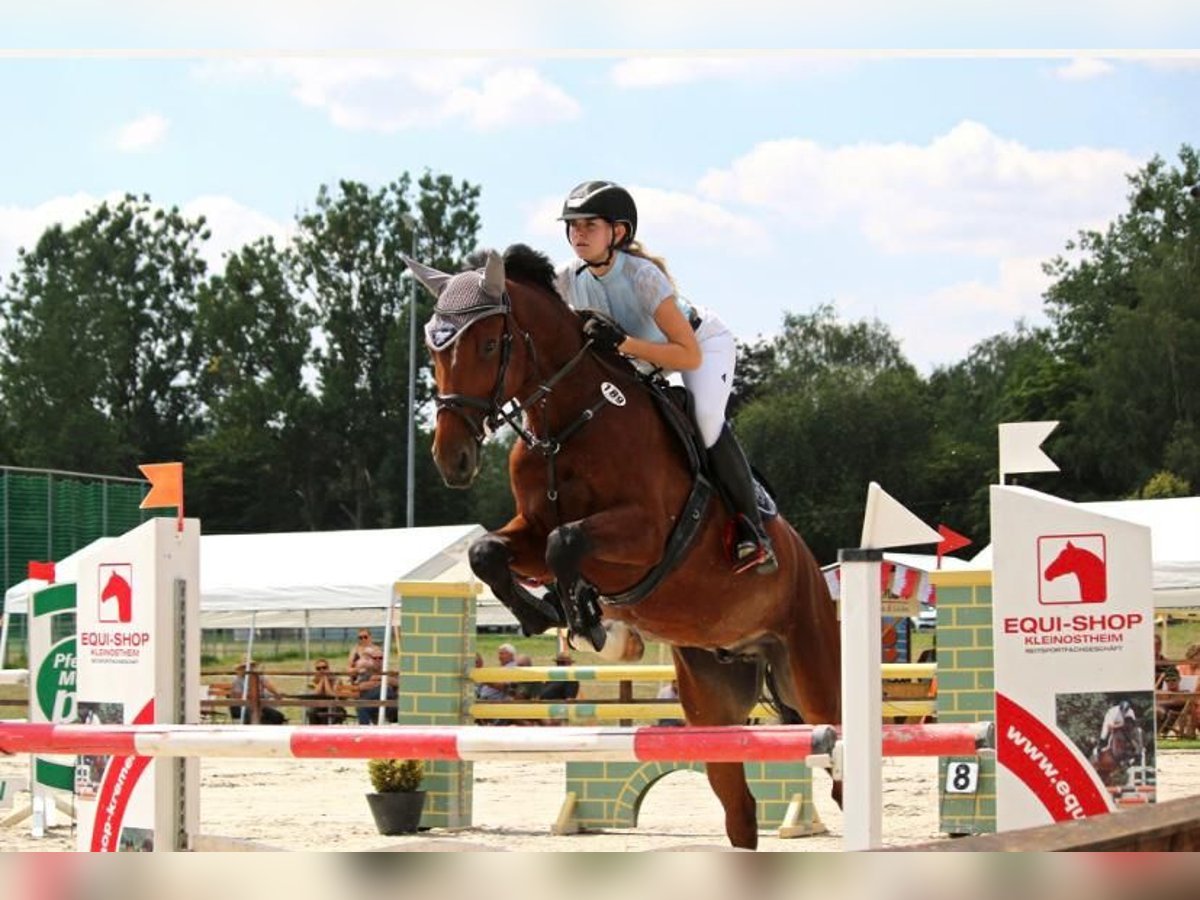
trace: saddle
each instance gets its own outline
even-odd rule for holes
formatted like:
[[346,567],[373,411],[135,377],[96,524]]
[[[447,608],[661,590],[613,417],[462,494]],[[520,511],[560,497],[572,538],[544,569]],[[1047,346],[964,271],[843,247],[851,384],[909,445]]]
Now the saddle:
[[[657,369],[647,373],[636,370],[638,379],[653,399],[667,425],[679,441],[685,452],[693,482],[693,487],[668,541],[662,559],[642,580],[627,591],[612,595],[604,595],[599,598],[603,604],[614,606],[633,606],[649,594],[680,562],[703,524],[705,511],[717,483],[708,467],[706,452],[695,424],[690,396],[683,386],[671,385]],[[752,471],[755,477],[756,497],[764,518],[778,516],[778,508],[773,496],[757,471]]]
[[[671,384],[663,376],[660,370],[656,369],[648,373],[638,372],[638,377],[656,403],[664,420],[674,433],[685,450],[693,477],[704,475],[711,483],[718,484],[708,465],[707,454],[696,426],[691,396],[683,386]],[[756,500],[765,521],[779,515],[776,494],[762,474],[751,463],[751,470],[755,484]]]

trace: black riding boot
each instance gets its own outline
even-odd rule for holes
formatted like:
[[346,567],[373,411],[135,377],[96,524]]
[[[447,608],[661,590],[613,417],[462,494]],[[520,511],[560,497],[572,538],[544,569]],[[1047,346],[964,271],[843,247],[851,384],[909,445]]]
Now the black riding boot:
[[738,525],[733,554],[735,571],[742,572],[754,567],[760,575],[776,572],[778,565],[770,540],[763,525],[752,474],[747,460],[730,427],[726,422],[717,441],[707,452],[712,472],[719,481],[738,519]]

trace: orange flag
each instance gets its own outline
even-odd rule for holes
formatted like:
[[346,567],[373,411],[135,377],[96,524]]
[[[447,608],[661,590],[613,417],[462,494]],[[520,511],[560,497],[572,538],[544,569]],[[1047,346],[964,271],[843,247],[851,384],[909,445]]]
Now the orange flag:
[[182,514],[183,498],[183,464],[178,462],[139,465],[139,469],[151,484],[150,490],[138,508],[177,507]]

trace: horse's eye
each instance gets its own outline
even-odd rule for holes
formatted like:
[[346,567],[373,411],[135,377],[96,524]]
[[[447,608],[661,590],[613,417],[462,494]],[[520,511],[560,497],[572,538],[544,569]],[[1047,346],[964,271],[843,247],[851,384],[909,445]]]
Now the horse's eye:
[[485,355],[489,356],[496,352],[499,342],[497,338],[491,338],[486,341],[483,349]]

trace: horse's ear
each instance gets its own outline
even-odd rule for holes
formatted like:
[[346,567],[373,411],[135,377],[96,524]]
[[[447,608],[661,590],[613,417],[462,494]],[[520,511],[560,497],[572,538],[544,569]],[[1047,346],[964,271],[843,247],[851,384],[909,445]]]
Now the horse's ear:
[[408,267],[414,276],[435,298],[440,296],[446,285],[450,281],[452,276],[421,263],[400,252],[400,257]]
[[496,250],[489,249],[487,253],[482,288],[485,294],[492,298],[499,299],[504,295],[505,283],[505,270],[503,258]]

